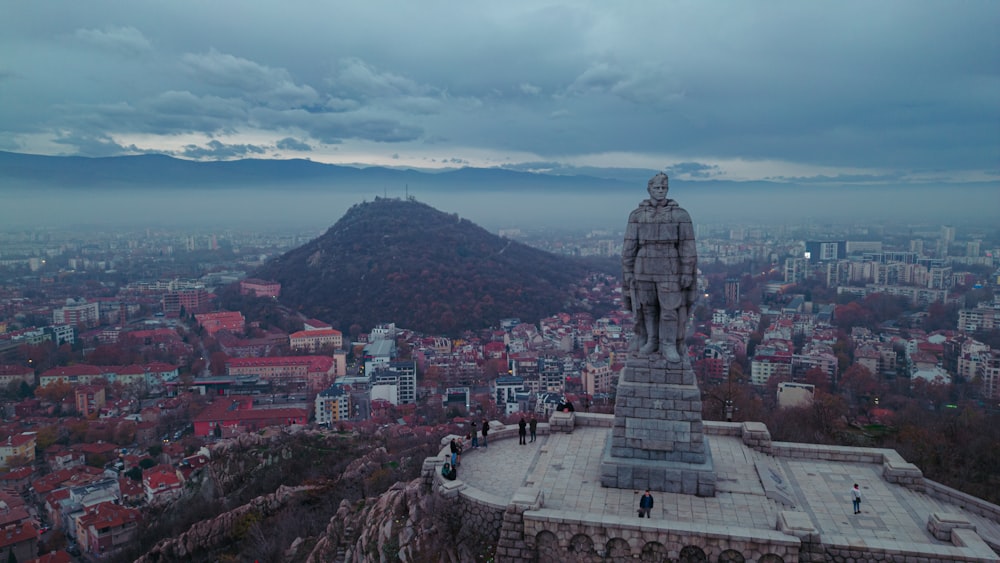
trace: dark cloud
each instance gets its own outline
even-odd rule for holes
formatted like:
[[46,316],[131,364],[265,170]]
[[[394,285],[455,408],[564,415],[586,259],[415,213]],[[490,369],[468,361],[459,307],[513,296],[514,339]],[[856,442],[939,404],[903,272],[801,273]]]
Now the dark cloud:
[[289,137],[277,141],[276,146],[278,149],[285,150],[290,150],[306,152],[311,151],[312,147],[308,143]]
[[266,154],[267,150],[263,147],[247,144],[225,144],[217,140],[208,141],[207,146],[187,145],[179,154],[187,158],[198,159],[221,160],[239,158],[256,155],[261,155]]
[[142,152],[133,145],[123,146],[117,143],[109,137],[100,135],[85,135],[69,133],[54,139],[54,143],[68,147],[67,154],[91,157],[100,157],[115,156],[125,154],[134,154]]

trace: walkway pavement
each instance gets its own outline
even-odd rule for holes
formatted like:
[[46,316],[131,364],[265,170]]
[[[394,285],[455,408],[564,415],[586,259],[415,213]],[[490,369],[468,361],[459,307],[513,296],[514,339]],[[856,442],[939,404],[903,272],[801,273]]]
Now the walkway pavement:
[[[976,525],[980,536],[1000,544],[1000,524],[966,511],[960,507],[882,480],[882,465],[773,457],[747,447],[736,437],[710,435],[709,441],[717,475],[717,495],[711,498],[656,492],[653,517],[668,520],[774,530],[779,512],[790,509],[807,512],[822,535],[902,541],[924,544],[943,544],[928,533],[926,526],[929,513],[937,511],[962,513]],[[603,488],[599,483],[600,463],[610,429],[595,427],[578,427],[570,434],[540,435],[535,443],[520,446],[515,439],[491,439],[489,447],[465,451],[458,477],[469,486],[509,501],[519,487],[530,485],[542,488],[545,508],[622,516],[635,516],[642,491]],[[755,467],[758,461],[783,473],[796,506],[792,509],[768,498]],[[849,490],[856,481],[863,492],[862,514],[854,516]]]

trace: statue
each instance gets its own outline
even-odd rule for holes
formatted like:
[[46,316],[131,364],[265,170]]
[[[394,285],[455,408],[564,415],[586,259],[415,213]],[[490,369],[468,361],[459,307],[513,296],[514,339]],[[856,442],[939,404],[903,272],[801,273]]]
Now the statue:
[[647,356],[658,351],[669,362],[679,362],[684,351],[688,313],[696,295],[697,257],[693,227],[689,214],[673,200],[666,197],[669,187],[667,174],[659,173],[649,180],[647,190],[651,198],[643,201],[629,216],[622,255],[624,304],[635,313],[636,323],[635,334],[629,350]]

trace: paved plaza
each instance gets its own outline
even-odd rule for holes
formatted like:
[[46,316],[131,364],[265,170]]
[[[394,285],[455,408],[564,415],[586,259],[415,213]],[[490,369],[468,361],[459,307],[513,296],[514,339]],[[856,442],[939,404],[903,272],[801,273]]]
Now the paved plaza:
[[[709,441],[717,475],[717,495],[707,498],[678,494],[654,492],[653,520],[708,524],[774,531],[779,511],[793,510],[807,513],[823,537],[840,537],[849,542],[869,539],[914,544],[950,545],[935,539],[927,530],[928,516],[934,512],[961,513],[976,526],[980,536],[993,546],[1000,545],[1000,524],[954,505],[882,479],[882,465],[774,457],[747,447],[738,436],[710,435]],[[514,439],[491,439],[489,447],[465,451],[458,476],[466,485],[493,496],[503,505],[509,502],[518,488],[532,485],[541,489],[546,509],[637,518],[638,500],[643,491],[604,488],[600,484],[600,464],[610,429],[600,427],[576,427],[572,433],[539,434],[537,442],[521,445]],[[773,467],[784,479],[790,507],[768,497],[756,466]],[[849,490],[856,481],[863,493],[862,514],[854,515]]]

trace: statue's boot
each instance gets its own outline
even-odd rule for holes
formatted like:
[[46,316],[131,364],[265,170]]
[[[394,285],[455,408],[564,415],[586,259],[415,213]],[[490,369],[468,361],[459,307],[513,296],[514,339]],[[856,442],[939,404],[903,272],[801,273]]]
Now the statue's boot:
[[633,337],[629,345],[628,352],[638,352],[647,341],[644,334],[636,333]]
[[665,340],[660,342],[660,347],[661,353],[669,363],[676,363],[681,361],[681,358],[677,351],[675,342],[671,340]]
[[661,353],[669,363],[676,363],[681,361],[680,355],[678,354],[676,340],[676,321],[667,319],[666,326],[660,326],[660,349]]
[[644,318],[646,340],[644,345],[640,348],[639,353],[642,355],[648,355],[656,352],[659,342],[658,334],[659,330],[658,324],[655,318]]

